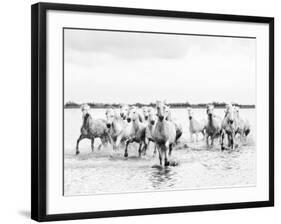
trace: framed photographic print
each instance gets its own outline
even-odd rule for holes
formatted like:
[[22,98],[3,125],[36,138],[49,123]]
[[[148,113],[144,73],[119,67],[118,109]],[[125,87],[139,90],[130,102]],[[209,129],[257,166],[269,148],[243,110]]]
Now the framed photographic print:
[[139,215],[242,208],[274,206],[274,18],[144,9],[45,3],[32,4],[32,213],[32,220],[45,221]]

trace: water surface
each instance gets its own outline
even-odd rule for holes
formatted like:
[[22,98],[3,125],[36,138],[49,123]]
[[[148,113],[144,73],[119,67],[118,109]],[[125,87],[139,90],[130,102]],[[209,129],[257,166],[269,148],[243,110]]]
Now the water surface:
[[[134,143],[129,146],[129,158],[124,158],[124,146],[122,146],[115,152],[110,145],[98,150],[97,148],[100,143],[98,139],[95,142],[95,151],[91,153],[90,140],[85,139],[80,142],[80,154],[76,157],[75,152],[76,141],[80,133],[80,128],[82,124],[82,117],[80,109],[65,109],[64,114],[65,123],[64,136],[64,192],[66,196],[79,195],[137,192],[163,190],[195,189],[221,187],[241,187],[254,186],[256,182],[256,161],[255,140],[256,120],[255,109],[240,109],[241,116],[245,117],[250,121],[252,128],[250,135],[245,143],[239,143],[239,147],[234,150],[228,151],[221,151],[217,141],[213,149],[206,149],[206,144],[200,135],[198,142],[191,142],[189,137],[187,112],[186,109],[172,109],[173,118],[182,124],[184,131],[179,143],[173,151],[171,160],[176,161],[180,164],[173,167],[162,168],[158,166],[159,162],[158,155],[153,156],[154,147],[152,142],[146,156],[141,158],[138,157],[138,144]],[[90,111],[94,118],[105,118],[105,109],[95,109]],[[204,109],[194,109],[194,117],[199,119],[206,118],[206,113]],[[216,114],[223,117],[223,109],[217,109]]]

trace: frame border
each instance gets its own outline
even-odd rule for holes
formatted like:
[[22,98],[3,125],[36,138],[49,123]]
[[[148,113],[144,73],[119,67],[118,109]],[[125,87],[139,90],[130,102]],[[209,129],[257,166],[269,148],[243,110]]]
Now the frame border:
[[[38,3],[31,6],[31,218],[37,221],[49,221],[112,217],[156,214],[201,211],[219,210],[244,208],[265,207],[274,206],[274,17],[265,17],[234,15],[174,11],[147,9],[98,6],[67,4],[45,3]],[[231,21],[242,22],[265,23],[269,25],[269,200],[264,201],[202,205],[150,208],[93,212],[58,214],[47,215],[46,210],[46,142],[47,115],[46,112],[47,107],[46,102],[46,41],[46,14],[47,10],[57,10],[81,12],[104,13],[132,15],[184,18]]]

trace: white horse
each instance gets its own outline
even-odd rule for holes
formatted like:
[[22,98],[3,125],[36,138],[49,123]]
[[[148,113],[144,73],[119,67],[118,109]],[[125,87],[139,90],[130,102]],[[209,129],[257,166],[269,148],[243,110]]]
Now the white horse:
[[121,104],[120,111],[120,115],[123,120],[126,120],[127,118],[127,117],[129,110],[129,106],[127,104],[123,104],[122,106]]
[[162,159],[164,156],[164,165],[168,167],[169,163],[167,152],[169,149],[169,156],[170,156],[174,145],[176,144],[176,128],[175,123],[166,119],[168,114],[166,105],[163,102],[159,101],[156,102],[156,107],[158,119],[153,135],[159,154],[159,159],[161,167],[162,165]]
[[182,125],[174,119],[173,119],[171,110],[169,105],[164,101],[164,104],[163,102],[165,109],[164,107],[165,113],[165,118],[166,120],[171,122],[174,123],[174,124],[176,128],[176,142],[178,142],[178,139],[182,136],[183,130]]
[[206,133],[206,143],[208,148],[209,146],[209,137],[211,140],[211,146],[213,146],[214,140],[215,138],[219,138],[221,133],[221,118],[214,114],[214,106],[212,105],[208,105],[207,108],[206,113],[207,111],[207,122],[205,131]]
[[227,135],[228,141],[228,147],[234,149],[235,147],[235,136],[236,134],[239,130],[239,124],[236,112],[235,107],[230,104],[226,106],[225,115],[222,122],[221,144],[221,149],[224,150],[225,148],[224,143],[224,139],[225,135]]
[[136,107],[132,107],[129,111],[127,119],[127,121],[132,123],[132,127],[130,132],[130,136],[126,143],[125,151],[124,156],[127,157],[128,157],[128,147],[130,143],[135,142],[139,143],[139,148],[138,153],[139,151],[139,157],[141,157],[142,148],[143,144],[145,149],[146,149],[145,134],[145,132],[147,125],[140,121],[140,117],[138,109]]
[[144,154],[145,154],[150,142],[154,142],[154,151],[153,155],[155,156],[157,148],[156,147],[155,140],[153,136],[153,134],[155,130],[157,120],[158,120],[156,112],[154,108],[149,108],[148,115],[148,123],[145,132],[145,138],[146,148],[144,150]]
[[79,147],[79,143],[81,140],[86,138],[91,140],[91,146],[92,152],[94,149],[94,142],[95,138],[100,138],[102,143],[102,144],[99,145],[98,149],[107,142],[109,137],[108,132],[106,125],[106,121],[103,119],[92,119],[92,118],[89,112],[90,108],[86,103],[81,106],[83,123],[80,130],[81,134],[77,140],[76,147],[76,155],[80,154]]
[[237,125],[237,129],[235,135],[239,134],[240,138],[242,138],[243,141],[245,141],[251,130],[250,122],[246,119],[242,118],[242,116],[240,114],[240,108],[237,106],[235,106],[234,109],[236,113]]
[[106,110],[106,125],[108,129],[111,143],[112,143],[114,149],[117,149],[121,141],[124,142],[129,139],[131,134],[132,124],[128,123],[127,120],[123,120],[120,115],[119,117],[118,115],[114,109],[111,108]]
[[200,132],[203,136],[204,139],[205,135],[206,122],[207,124],[206,120],[203,119],[199,121],[195,118],[194,119],[194,114],[192,109],[190,108],[188,108],[189,127],[190,136],[190,140],[193,141],[193,135],[197,136],[196,137],[196,141],[198,141],[198,135]]

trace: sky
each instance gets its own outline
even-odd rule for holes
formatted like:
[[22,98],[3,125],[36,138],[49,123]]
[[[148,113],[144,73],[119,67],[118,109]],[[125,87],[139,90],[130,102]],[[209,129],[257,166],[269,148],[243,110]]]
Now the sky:
[[64,29],[64,80],[65,102],[72,101],[79,103],[91,102],[110,103],[149,103],[158,100],[165,100],[169,102],[209,103],[214,101],[223,102],[233,102],[243,104],[255,104],[256,86],[255,60],[256,52],[256,39],[206,36],[126,32],[90,30]]

